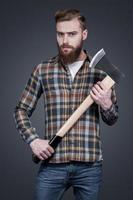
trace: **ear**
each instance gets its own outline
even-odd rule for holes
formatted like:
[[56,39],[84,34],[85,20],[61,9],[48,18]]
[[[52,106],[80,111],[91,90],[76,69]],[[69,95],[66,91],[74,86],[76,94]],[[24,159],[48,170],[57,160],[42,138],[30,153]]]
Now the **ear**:
[[86,28],[83,32],[83,40],[87,40],[86,39],[88,35],[88,30]]

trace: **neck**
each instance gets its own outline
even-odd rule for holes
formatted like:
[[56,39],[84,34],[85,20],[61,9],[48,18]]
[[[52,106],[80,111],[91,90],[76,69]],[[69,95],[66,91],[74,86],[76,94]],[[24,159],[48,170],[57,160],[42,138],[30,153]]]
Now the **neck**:
[[79,56],[76,61],[84,61],[86,59],[86,55],[84,51],[82,49],[81,52]]

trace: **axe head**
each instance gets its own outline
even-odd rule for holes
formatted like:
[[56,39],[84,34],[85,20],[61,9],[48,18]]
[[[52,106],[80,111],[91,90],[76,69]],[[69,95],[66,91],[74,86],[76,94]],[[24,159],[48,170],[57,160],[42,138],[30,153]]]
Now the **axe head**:
[[123,78],[124,76],[125,75],[121,72],[120,71],[117,67],[112,64],[111,64],[106,55],[105,51],[102,48],[94,57],[91,62],[90,64],[91,66],[89,67],[95,67],[95,68],[103,71],[115,81],[115,83],[119,83],[119,82],[122,76]]

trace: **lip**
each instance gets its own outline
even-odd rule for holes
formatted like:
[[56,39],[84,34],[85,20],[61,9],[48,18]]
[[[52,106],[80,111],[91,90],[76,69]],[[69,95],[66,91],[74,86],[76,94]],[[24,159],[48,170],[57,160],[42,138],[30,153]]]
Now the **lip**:
[[66,47],[61,48],[64,50],[62,51],[68,51],[72,48]]
[[63,47],[63,49],[70,49],[70,47]]

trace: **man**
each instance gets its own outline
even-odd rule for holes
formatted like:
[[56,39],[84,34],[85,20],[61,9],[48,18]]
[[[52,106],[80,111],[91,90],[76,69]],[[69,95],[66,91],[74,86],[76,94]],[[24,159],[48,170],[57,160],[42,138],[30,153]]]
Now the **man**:
[[[42,200],[46,199],[51,200],[57,200],[62,198],[64,193],[69,187],[73,187],[76,200],[97,200],[102,177],[102,154],[99,127],[99,113],[101,113],[102,120],[109,125],[113,125],[116,121],[118,117],[118,107],[116,103],[116,97],[114,87],[107,92],[101,82],[101,81],[106,75],[103,71],[89,68],[90,58],[88,54],[83,48],[83,43],[86,39],[88,34],[85,17],[81,15],[79,11],[74,9],[72,10],[65,10],[57,11],[55,15],[58,52],[59,52],[57,56],[35,67],[27,84],[24,90],[20,100],[15,110],[15,118],[18,130],[19,130],[22,137],[29,145],[33,153],[42,161],[38,173],[36,187],[36,200]],[[95,102],[83,115],[65,136],[55,151],[48,143],[48,142],[55,134],[81,103],[89,93],[90,93]],[[41,95],[43,93],[45,113],[45,128],[44,139],[41,139],[34,128],[32,127],[29,119],[36,106],[37,102]],[[43,161],[50,157],[51,157],[47,164]]]

